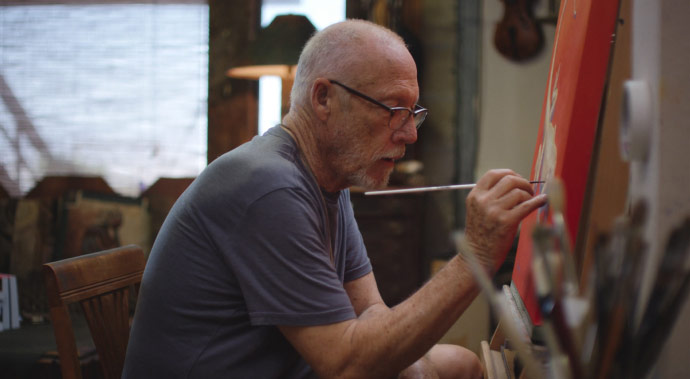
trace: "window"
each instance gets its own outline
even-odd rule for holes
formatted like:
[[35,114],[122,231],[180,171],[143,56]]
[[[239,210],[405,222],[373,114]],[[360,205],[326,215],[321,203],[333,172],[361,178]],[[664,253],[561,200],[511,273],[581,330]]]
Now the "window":
[[[195,176],[206,166],[208,38],[208,7],[205,1],[119,3],[111,1],[104,5],[79,2],[69,5],[0,5],[0,182],[12,196],[21,196],[30,190],[45,175],[102,175],[119,194],[134,196],[161,177]],[[39,0],[12,4],[41,4]]]

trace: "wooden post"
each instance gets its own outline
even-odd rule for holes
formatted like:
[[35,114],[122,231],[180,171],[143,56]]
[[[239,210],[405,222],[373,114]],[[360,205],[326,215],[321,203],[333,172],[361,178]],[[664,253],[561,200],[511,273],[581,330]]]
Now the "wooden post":
[[208,144],[207,159],[209,163],[219,156],[249,140],[258,132],[258,82],[254,80],[231,79],[226,76],[226,72],[229,68],[247,63],[247,51],[250,43],[255,40],[260,27],[261,0],[252,0],[233,2],[218,0],[209,0],[209,64],[208,105]]

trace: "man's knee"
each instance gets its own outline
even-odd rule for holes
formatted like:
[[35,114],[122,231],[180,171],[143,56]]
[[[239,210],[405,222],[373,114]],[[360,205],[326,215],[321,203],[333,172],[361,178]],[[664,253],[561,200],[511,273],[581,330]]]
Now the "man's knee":
[[483,377],[483,371],[481,363],[476,354],[466,348],[455,345],[441,344],[435,346],[430,350],[429,357],[441,379],[450,378],[460,378],[477,379]]
[[440,379],[432,362],[422,359],[420,359],[410,366],[404,370],[398,375],[397,379]]

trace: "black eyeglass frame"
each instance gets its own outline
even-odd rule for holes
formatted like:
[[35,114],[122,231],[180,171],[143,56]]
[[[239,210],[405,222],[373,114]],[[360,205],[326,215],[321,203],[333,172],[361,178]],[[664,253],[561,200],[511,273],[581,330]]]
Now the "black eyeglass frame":
[[[415,124],[415,128],[418,130],[428,114],[428,109],[425,108],[415,103],[415,109],[404,107],[390,107],[376,100],[375,99],[337,81],[332,79],[328,79],[330,83],[338,85],[347,91],[384,109],[390,112],[389,125],[388,123],[389,128],[392,128],[390,123],[396,111],[408,111],[412,118]],[[402,124],[393,130],[397,130],[403,127],[410,117],[405,118]],[[420,117],[418,120],[418,115],[422,115]]]

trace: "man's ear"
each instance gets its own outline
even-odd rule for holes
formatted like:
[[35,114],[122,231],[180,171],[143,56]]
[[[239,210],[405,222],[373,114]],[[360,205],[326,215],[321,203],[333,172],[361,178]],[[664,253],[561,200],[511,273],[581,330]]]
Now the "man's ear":
[[330,115],[333,97],[334,96],[333,87],[327,79],[319,78],[313,84],[311,92],[311,102],[314,112],[318,119],[325,122]]

